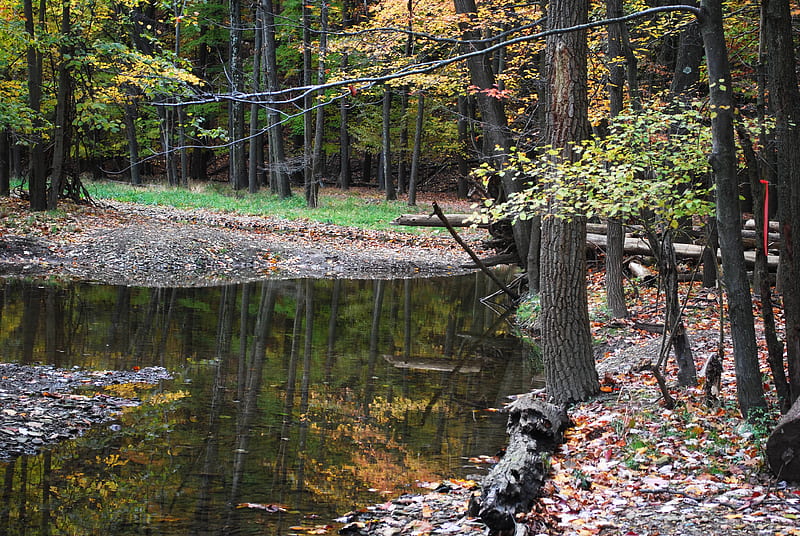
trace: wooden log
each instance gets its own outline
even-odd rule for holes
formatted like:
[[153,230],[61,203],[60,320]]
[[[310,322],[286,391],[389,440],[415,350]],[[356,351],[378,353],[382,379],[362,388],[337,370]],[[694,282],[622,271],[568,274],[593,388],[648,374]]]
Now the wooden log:
[[395,368],[419,370],[432,371],[469,373],[475,373],[480,372],[482,367],[481,363],[474,360],[467,362],[463,359],[415,358],[407,358],[399,356],[388,355],[384,355],[384,359]]
[[769,437],[766,446],[766,455],[770,468],[779,480],[792,481],[800,481],[800,398],[798,398],[787,413],[778,421],[777,425]]
[[554,451],[558,444],[563,443],[563,431],[571,425],[565,410],[560,407],[534,399],[530,393],[519,397],[505,409],[508,414],[507,432],[509,436],[508,448],[501,459],[484,479],[480,497],[476,497],[470,507],[470,512],[488,526],[490,535],[514,535],[517,529],[516,514],[529,512],[543,485],[547,472],[543,459],[546,454]]
[[[409,214],[403,214],[394,219],[391,223],[394,225],[431,227],[443,227],[442,221],[435,215]],[[471,214],[446,214],[445,217],[452,227],[468,227],[474,224],[470,219],[474,216]],[[488,227],[488,224],[479,224],[478,227]]]

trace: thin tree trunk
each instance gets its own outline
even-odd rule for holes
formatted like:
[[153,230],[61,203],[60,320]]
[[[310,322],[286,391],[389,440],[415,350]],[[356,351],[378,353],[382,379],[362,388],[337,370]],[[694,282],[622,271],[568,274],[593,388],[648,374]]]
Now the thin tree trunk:
[[[348,113],[349,99],[346,97],[341,99],[340,106],[340,128],[339,133],[340,155],[340,166],[339,185],[342,190],[348,190],[350,186],[352,175],[350,159],[351,153],[350,138],[348,130]],[[342,71],[345,72],[348,64],[348,56],[345,52],[342,56],[341,65]]]
[[[628,316],[625,300],[623,278],[624,236],[624,229],[621,221],[612,217],[608,222],[606,255],[605,264],[606,270],[605,277],[607,306],[610,314],[615,318],[624,318]],[[610,63],[608,88],[610,109],[610,116],[614,118],[621,113],[623,106],[623,92],[625,80],[625,75],[623,34],[625,30],[624,22],[610,25],[608,29],[608,54]],[[623,13],[622,0],[607,0],[606,5],[607,18],[613,18],[620,17]]]
[[128,95],[126,98],[124,119],[126,127],[126,136],[128,143],[130,174],[130,182],[134,185],[141,185],[141,167],[139,153],[139,147],[136,126],[136,119],[138,115],[137,107],[132,96]]
[[71,52],[71,47],[68,43],[71,35],[70,12],[71,0],[64,0],[62,4],[61,37],[63,42],[60,48],[60,61],[58,71],[58,82],[53,140],[53,149],[51,183],[48,202],[48,209],[54,211],[57,207],[58,201],[62,188],[67,156],[69,152],[69,116],[71,85],[71,79],[67,59]]
[[[229,128],[232,139],[229,151],[229,175],[231,186],[236,190],[240,190],[246,187],[247,173],[244,145],[244,133],[245,125],[244,106],[241,101],[234,99],[229,103]],[[240,94],[244,88],[244,74],[242,66],[242,20],[241,13],[242,9],[241,0],[229,0],[230,35],[229,48],[230,89],[233,94]]]
[[382,167],[384,179],[386,196],[386,200],[397,200],[395,188],[391,174],[391,136],[390,138],[391,104],[392,95],[390,88],[385,88],[383,97],[382,120]]
[[420,90],[417,93],[417,111],[416,116],[412,155],[411,168],[409,179],[408,198],[408,206],[416,206],[416,195],[419,173],[419,169],[421,146],[423,137],[424,115],[424,107],[425,103],[424,92]]
[[[42,68],[40,55],[35,45],[31,44],[27,47],[28,97],[28,103],[33,113],[32,125],[34,130],[31,136],[32,142],[29,149],[30,163],[29,188],[31,211],[42,211],[47,209],[47,188],[46,169],[44,157],[44,146],[38,128],[41,124],[40,112],[41,102]],[[35,21],[32,0],[24,0],[25,30],[33,44],[36,38]],[[42,1],[40,7],[40,17],[44,18],[44,2]]]
[[[270,180],[271,188],[282,200],[292,196],[287,164],[279,110],[273,102],[267,103],[270,173]],[[265,66],[266,70],[267,90],[269,94],[274,94],[279,89],[277,70],[277,59],[276,30],[273,0],[262,0],[264,22]]]
[[[325,172],[325,153],[323,149],[324,135],[324,107],[320,106],[316,111],[316,118],[313,160],[313,171],[312,175],[313,191],[313,206],[317,206],[318,202],[318,191],[323,179]],[[324,84],[326,67],[328,20],[328,5],[327,0],[321,0],[320,23],[319,52],[317,74],[317,83],[320,85]],[[323,93],[319,92],[317,97],[322,98]]]
[[777,164],[777,175],[781,181],[778,188],[782,217],[781,225],[784,245],[781,254],[781,280],[786,330],[786,348],[789,376],[790,402],[794,403],[800,396],[800,92],[797,75],[795,70],[796,60],[793,42],[792,17],[788,0],[768,0],[763,3],[764,28],[766,48],[768,89],[769,101],[775,117],[775,137]]
[[[313,166],[313,114],[312,109],[313,98],[311,93],[307,93],[303,99],[303,165],[304,187],[306,203],[309,208],[313,208],[317,206],[316,186],[314,181]],[[303,83],[306,88],[311,85],[312,77],[311,67],[312,63],[311,48],[311,10],[308,2],[302,2],[302,19],[303,23],[302,36],[302,61]]]
[[0,196],[8,196],[10,192],[10,136],[7,130],[0,130]]
[[717,203],[716,210],[723,266],[723,277],[727,292],[737,383],[737,397],[742,415],[748,418],[754,418],[758,412],[766,407],[759,368],[750,290],[744,258],[741,230],[741,216],[736,169],[736,155],[733,126],[733,111],[732,82],[722,20],[722,6],[720,0],[703,0],[701,4],[705,15],[701,26],[701,30],[706,51],[709,79],[710,103],[712,113],[712,153],[709,160],[715,177]]
[[[260,131],[258,116],[260,106],[256,103],[251,103],[250,108],[248,175],[248,193],[256,193],[260,188],[260,179],[259,168],[262,164],[259,149],[263,144],[263,137]],[[253,58],[252,89],[254,93],[259,93],[261,89],[261,80],[263,75],[261,67],[262,63],[263,35],[263,21],[261,5],[256,5],[255,30]]]

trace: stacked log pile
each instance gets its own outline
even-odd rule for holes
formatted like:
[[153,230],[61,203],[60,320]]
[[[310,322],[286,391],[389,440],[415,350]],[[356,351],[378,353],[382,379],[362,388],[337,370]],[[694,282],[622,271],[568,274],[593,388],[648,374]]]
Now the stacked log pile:
[[[753,220],[748,220],[743,224],[742,235],[745,247],[745,260],[751,267],[755,261],[756,249],[763,247],[758,241],[757,234]],[[652,254],[649,244],[634,227],[630,227],[631,231],[626,234],[624,247],[627,254],[648,256]],[[770,222],[769,233],[767,238],[770,254],[767,259],[769,268],[773,270],[777,269],[779,258],[777,254],[783,240],[778,232],[779,227],[777,222]],[[429,216],[407,214],[396,218],[392,223],[396,225],[438,227],[442,226],[440,219],[434,215]],[[587,248],[596,249],[603,249],[607,246],[605,224],[589,223],[587,227]],[[699,239],[693,243],[674,243],[676,254],[679,258],[692,259],[700,259],[704,250],[704,246]],[[472,214],[447,214],[446,218],[452,227],[468,227],[473,225]],[[517,256],[507,252],[485,262],[489,265],[515,262]],[[504,236],[495,236],[490,225],[481,223],[478,227],[488,229],[494,240],[504,239]],[[722,258],[719,251],[718,258]]]

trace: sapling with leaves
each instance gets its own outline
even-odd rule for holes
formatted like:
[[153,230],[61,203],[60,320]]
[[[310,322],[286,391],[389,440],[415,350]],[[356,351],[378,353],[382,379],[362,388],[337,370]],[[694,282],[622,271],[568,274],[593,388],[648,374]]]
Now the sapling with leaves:
[[[516,152],[509,167],[499,173],[512,173],[515,180],[530,184],[523,191],[510,195],[505,203],[488,205],[481,216],[486,220],[510,217],[520,220],[532,218],[553,200],[558,201],[560,212],[546,217],[574,218],[579,216],[613,218],[641,227],[656,259],[665,296],[665,340],[657,365],[663,366],[670,347],[674,350],[678,367],[678,382],[688,387],[697,383],[696,369],[687,334],[684,329],[678,292],[678,271],[673,242],[680,234],[690,230],[682,228],[683,222],[712,214],[713,206],[709,199],[709,187],[703,177],[710,171],[706,156],[709,150],[710,131],[697,107],[687,107],[678,112],[659,102],[653,102],[641,110],[621,114],[610,123],[608,135],[602,139],[588,139],[574,148],[581,156],[573,162],[559,159],[560,152],[547,147],[532,156]],[[486,166],[478,173],[487,174],[491,170]]]

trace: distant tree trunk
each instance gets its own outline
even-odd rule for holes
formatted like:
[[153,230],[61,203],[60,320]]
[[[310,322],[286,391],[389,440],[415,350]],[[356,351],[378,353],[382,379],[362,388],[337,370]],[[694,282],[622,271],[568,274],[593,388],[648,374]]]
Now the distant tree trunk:
[[[348,111],[349,101],[347,97],[343,97],[340,102],[340,124],[339,137],[340,159],[339,187],[344,190],[348,190],[352,179],[352,175],[350,159],[351,153],[350,138],[348,130]],[[346,71],[348,63],[348,56],[345,52],[342,56],[341,65],[342,71]]]
[[408,114],[408,85],[401,88],[401,125],[398,154],[397,177],[397,193],[402,194],[407,191],[407,170],[408,138],[409,138],[407,114]]
[[413,145],[411,167],[409,180],[408,199],[408,206],[416,206],[416,196],[419,171],[419,166],[422,140],[423,136],[424,114],[424,91],[417,91],[417,109],[415,125],[415,131]]
[[[176,129],[177,148],[179,156],[180,172],[178,177],[176,177],[176,183],[180,183],[184,187],[188,187],[189,167],[189,157],[187,147],[187,141],[185,128],[186,120],[186,113],[183,106],[181,104],[175,108],[176,122]],[[182,24],[178,23],[175,26],[175,39],[174,52],[176,60],[180,58],[182,38],[181,33]],[[176,2],[175,7],[175,16],[176,20],[180,20],[183,16],[183,8],[184,4],[180,2]]]
[[127,95],[126,100],[124,114],[124,119],[126,127],[126,136],[128,144],[130,173],[130,182],[134,185],[141,185],[141,167],[139,153],[139,147],[136,126],[136,121],[138,114],[137,106],[132,95]]
[[457,188],[458,197],[463,199],[468,197],[469,193],[467,183],[467,178],[469,174],[469,165],[467,159],[468,141],[468,122],[467,97],[459,94],[457,102],[457,122],[459,149],[457,156],[458,171]]
[[[260,131],[259,114],[260,105],[256,103],[251,103],[250,109],[248,168],[248,193],[256,193],[260,188],[262,180],[260,170],[263,158],[263,136]],[[255,8],[256,13],[255,20],[255,29],[253,57],[252,89],[254,93],[259,93],[261,89],[262,68],[263,30],[263,19],[261,5],[257,4]]]
[[[481,123],[483,134],[483,157],[499,169],[506,163],[510,144],[507,120],[503,101],[488,94],[488,90],[496,89],[496,78],[489,55],[470,57],[467,61],[471,84],[477,88],[476,98],[481,115]],[[530,236],[530,222],[519,221],[512,226],[515,246],[523,268],[526,268]],[[471,23],[478,23],[478,12],[475,0],[454,0],[455,12],[468,16]],[[513,180],[513,174],[505,173],[500,179],[505,195],[520,191],[524,186],[518,181]],[[461,23],[462,38],[467,42],[481,40],[480,31],[468,23]],[[485,48],[485,45],[472,44],[464,45],[463,52],[470,52],[476,48]]]
[[[234,99],[229,103],[229,131],[232,138],[229,151],[229,175],[231,186],[236,190],[240,190],[246,187],[247,173],[244,145],[244,137],[245,123],[244,106],[241,101]],[[242,10],[241,0],[229,0],[230,37],[229,44],[230,93],[237,94],[243,93],[244,88],[244,74],[242,66],[242,37],[243,31],[241,14]]]
[[[270,180],[271,188],[282,200],[292,196],[286,157],[280,116],[280,112],[274,103],[270,102],[267,105],[270,172]],[[263,8],[265,39],[264,37],[265,51],[264,57],[266,73],[267,87],[268,94],[274,94],[278,89],[276,30],[273,0],[261,0]]]
[[367,184],[371,181],[372,175],[372,154],[369,150],[365,150],[363,155],[362,172],[362,179],[365,184]]
[[[323,149],[325,124],[324,119],[324,107],[320,106],[316,111],[316,118],[313,159],[312,177],[314,202],[313,206],[317,206],[318,202],[318,192],[319,188],[322,183],[325,172],[325,153]],[[327,46],[328,18],[328,4],[327,0],[322,0],[320,14],[320,26],[317,77],[317,84],[322,85],[325,81]],[[323,97],[323,92],[319,91],[318,95],[319,99]]]
[[385,185],[386,200],[396,200],[397,197],[391,173],[391,139],[390,135],[391,117],[391,102],[392,96],[390,88],[385,88],[383,98],[382,121],[382,167]]
[[53,148],[51,182],[48,203],[48,209],[53,210],[57,208],[58,201],[62,188],[67,160],[69,152],[69,111],[71,100],[71,79],[68,61],[72,48],[69,43],[71,33],[70,12],[70,0],[64,0],[62,4],[61,37],[60,56],[58,71],[58,82],[53,139]]
[[[614,318],[624,318],[628,316],[625,300],[623,279],[624,233],[622,222],[612,217],[607,223],[607,243],[605,264],[606,270],[605,277],[607,304],[609,312]],[[609,95],[610,115],[612,119],[621,113],[623,106],[623,92],[625,80],[624,50],[623,35],[625,28],[624,23],[611,24],[608,29],[608,55],[610,60],[608,91]],[[622,16],[623,12],[622,0],[607,0],[606,5],[607,18],[614,18]]]
[[[42,211],[47,209],[47,172],[44,151],[44,145],[38,129],[41,125],[40,111],[41,101],[42,69],[41,58],[35,44],[36,37],[35,22],[32,0],[24,0],[25,29],[32,44],[27,47],[28,97],[28,103],[33,113],[32,125],[34,129],[30,136],[32,142],[29,149],[30,163],[29,185],[30,203],[30,209],[34,211]],[[41,0],[39,8],[39,14],[42,21],[45,15],[45,1]]]
[[783,238],[783,247],[781,253],[781,280],[786,330],[786,348],[789,376],[790,404],[800,398],[800,92],[797,75],[795,70],[796,60],[793,42],[792,17],[788,0],[765,0],[763,6],[767,67],[767,83],[769,99],[775,119],[775,138],[777,157],[777,175],[781,181],[778,188],[782,217],[781,225]]
[[10,136],[7,130],[0,130],[0,196],[8,196],[10,193],[10,164],[9,160],[10,150]]
[[[579,218],[568,221],[555,215],[546,215],[542,223],[541,288],[540,294],[542,329],[542,347],[548,396],[556,405],[583,400],[599,392],[599,384],[593,356],[587,304],[585,244],[586,236],[585,219]],[[588,136],[587,49],[585,30],[568,33],[549,36],[546,41],[549,87],[547,137],[550,144],[561,151],[561,157],[569,161],[575,157],[571,145]],[[586,23],[588,16],[588,0],[554,0],[548,5],[548,29],[557,29]]]
[[[303,99],[303,166],[304,188],[306,203],[309,208],[316,207],[317,199],[313,173],[313,113],[312,109],[313,97],[311,93],[306,93]],[[309,2],[302,2],[302,62],[303,84],[306,88],[311,85],[312,78],[311,31],[311,7]]]
[[659,274],[663,283],[665,300],[665,329],[664,336],[668,338],[669,343],[666,347],[666,353],[672,346],[678,368],[678,383],[682,386],[693,386],[697,384],[697,373],[690,341],[683,322],[682,309],[679,297],[678,269],[673,240],[673,233],[672,229],[667,229],[659,236],[652,231],[648,232],[648,240],[651,250],[656,253],[656,257],[659,269]]
[[[704,53],[703,40],[700,31],[700,21],[693,21],[682,26],[679,38],[676,62],[670,89],[670,95],[677,96],[696,88],[700,78],[700,68]],[[696,0],[682,1],[673,3],[697,6]]]

